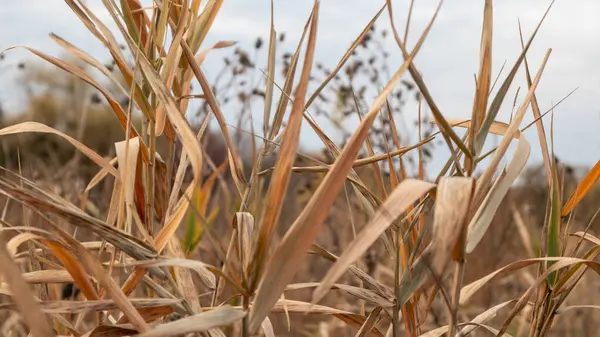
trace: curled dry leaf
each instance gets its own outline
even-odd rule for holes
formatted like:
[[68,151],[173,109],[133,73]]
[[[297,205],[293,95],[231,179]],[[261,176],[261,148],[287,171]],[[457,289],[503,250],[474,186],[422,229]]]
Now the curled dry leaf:
[[[530,144],[520,131],[516,130],[512,135],[518,142],[517,148],[510,163],[504,168],[503,172],[497,179],[478,208],[469,225],[466,250],[468,254],[473,251],[477,245],[482,239],[506,194],[527,163],[531,150]],[[489,132],[498,135],[507,135],[510,129],[510,125],[500,122],[493,122],[489,128]],[[469,128],[471,124],[470,120],[447,119],[451,124],[465,128]]]
[[433,235],[432,240],[423,253],[416,261],[409,271],[403,273],[400,282],[400,288],[397,300],[399,306],[404,305],[411,295],[423,285],[430,277],[432,272],[439,280],[447,276],[447,271],[454,247],[460,243],[461,234],[465,230],[474,193],[474,179],[463,177],[443,177],[436,191],[436,201],[434,213]]

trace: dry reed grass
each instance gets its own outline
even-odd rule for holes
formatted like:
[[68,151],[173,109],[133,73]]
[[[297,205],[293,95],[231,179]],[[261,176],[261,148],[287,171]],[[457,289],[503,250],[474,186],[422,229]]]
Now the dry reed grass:
[[[546,14],[528,40],[522,39],[523,51],[495,91],[491,71],[493,2],[486,0],[483,18],[480,61],[471,120],[452,120],[437,106],[413,60],[421,48],[443,2],[411,51],[396,28],[392,2],[387,0],[331,71],[316,61],[320,2],[316,1],[295,52],[283,54],[281,65],[277,63],[278,34],[272,14],[267,66],[260,85],[236,87],[236,82],[257,71],[256,60],[239,48],[223,69],[231,78],[222,88],[208,80],[200,67],[212,49],[232,47],[227,40],[208,48],[203,43],[223,1],[156,1],[151,8],[143,8],[137,0],[103,2],[125,43],[121,46],[115,36],[81,0],[64,1],[110,53],[113,61],[106,65],[56,35],[50,35],[72,57],[60,59],[30,48],[20,46],[71,75],[59,83],[54,75],[35,79],[50,84],[49,90],[30,98],[30,111],[55,111],[26,117],[27,121],[3,120],[3,166],[0,189],[5,206],[0,224],[1,334],[7,336],[164,336],[194,334],[206,336],[344,336],[458,336],[487,333],[516,336],[587,335],[593,332],[593,316],[597,305],[580,301],[592,298],[600,241],[594,234],[600,162],[579,182],[554,157],[535,92],[550,54],[550,49],[533,75],[525,55]],[[382,14],[390,16],[391,34],[405,59],[387,79],[381,68],[392,64],[375,44],[384,62],[352,56],[378,39],[374,26]],[[397,122],[403,103],[402,93],[414,91],[419,102],[418,139],[413,145],[401,140]],[[518,70],[526,71],[528,89],[509,124],[495,120]],[[536,125],[544,160],[542,168],[525,171],[532,145],[523,135],[522,119],[531,105]],[[424,175],[432,140],[442,138],[450,153],[446,166],[431,182]],[[324,143],[324,155],[309,155],[299,150],[300,129],[309,126]],[[256,96],[263,102],[263,130],[242,133]],[[346,134],[341,144],[334,142],[311,116],[312,111],[327,117]],[[225,120],[232,94],[243,107],[232,129]],[[189,100],[203,100],[196,125],[190,124]],[[485,141],[492,134],[503,139],[492,152],[483,153]],[[342,119],[356,114],[361,122],[352,133],[343,126]],[[87,68],[95,68],[109,80],[108,86],[91,76]],[[527,174],[541,179],[529,179],[524,186],[512,186],[518,176]],[[413,178],[406,169],[411,154],[419,173]],[[428,107],[434,120],[422,122],[420,106]],[[71,102],[55,97],[61,82]],[[90,102],[78,84],[83,82],[92,87]],[[326,89],[333,89],[336,113],[332,112]],[[367,75],[367,85],[356,88],[356,76]],[[219,131],[206,131],[212,117],[217,121]],[[202,94],[192,94],[191,81],[198,81]],[[365,97],[368,90],[380,90],[372,102]],[[283,66],[283,83],[277,83],[278,67]],[[506,152],[512,141],[518,143],[515,153]],[[264,42],[258,39],[254,48],[261,49]]]

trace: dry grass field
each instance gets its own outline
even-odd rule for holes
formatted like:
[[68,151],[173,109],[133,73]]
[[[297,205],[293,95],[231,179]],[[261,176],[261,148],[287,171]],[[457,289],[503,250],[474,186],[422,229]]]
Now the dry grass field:
[[[102,1],[118,29],[112,31],[80,0],[64,0],[85,27],[110,51],[110,60],[98,60],[55,34],[49,36],[64,49],[64,57],[56,58],[41,50],[27,49],[43,62],[19,63],[20,83],[29,95],[18,114],[0,117],[0,337],[75,336],[268,336],[594,336],[598,314],[599,239],[600,161],[593,168],[573,168],[553,155],[552,107],[539,107],[535,89],[541,81],[554,81],[542,75],[552,50],[531,69],[526,53],[547,13],[541,12],[537,29],[522,36],[523,50],[500,76],[491,72],[493,1],[487,0],[482,15],[481,52],[470,120],[451,119],[437,105],[413,60],[424,44],[438,12],[418,40],[405,45],[410,16],[403,21],[389,0],[374,18],[365,18],[366,27],[331,70],[319,62],[319,0],[315,2],[296,50],[278,49],[286,35],[278,33],[271,14],[270,39],[257,39],[251,51],[224,40],[210,47],[204,43],[223,1],[184,0],[156,1],[144,9],[137,0]],[[230,49],[216,78],[207,78],[201,67],[213,49]],[[307,151],[300,146],[300,130],[310,127],[322,142],[322,151]],[[385,39],[393,41],[405,58],[392,61],[382,46]],[[343,137],[328,135],[314,117],[328,120]],[[510,122],[498,121],[498,112],[514,104]],[[427,171],[433,159],[447,163],[438,173]],[[533,163],[529,155],[534,148],[542,152],[543,162]],[[537,128],[537,139],[527,139],[521,131]],[[520,97],[506,97],[512,86],[521,86]],[[514,83],[516,72],[527,74],[527,83]],[[401,127],[408,116],[417,116],[415,125]],[[439,148],[447,149],[448,158],[433,158]],[[268,59],[256,59],[256,50],[267,50]],[[391,28],[378,24],[383,16],[390,17]],[[490,151],[486,147],[493,136],[500,141]],[[525,114],[534,114],[533,124],[523,124]],[[11,49],[3,51],[2,63],[10,56]],[[345,126],[348,120],[356,121],[355,129]]]

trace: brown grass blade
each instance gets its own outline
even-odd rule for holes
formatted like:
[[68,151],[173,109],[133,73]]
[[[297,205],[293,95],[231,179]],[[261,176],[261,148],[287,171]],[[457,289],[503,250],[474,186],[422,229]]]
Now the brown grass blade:
[[88,333],[82,336],[85,337],[117,337],[132,336],[138,333],[138,331],[129,327],[104,325],[99,325],[92,330]]
[[6,245],[6,248],[12,258],[14,258],[18,250],[19,246],[31,240],[37,240],[44,239],[44,237],[39,235],[28,232],[24,232],[16,235],[9,240]]
[[[552,174],[550,157],[548,149],[548,145],[545,131],[542,118],[539,107],[536,95],[534,94],[532,97],[531,103],[533,115],[536,120],[536,128],[538,132],[538,136],[540,144],[540,148],[542,153],[544,164],[546,171],[548,182],[549,187],[552,185],[551,180]],[[532,80],[528,62],[526,55],[523,59],[528,86],[531,87],[532,85]],[[521,45],[524,50],[525,48],[521,26],[519,21],[519,30]]]
[[[470,139],[470,151],[475,154],[475,145],[479,128],[480,128],[485,118],[491,83],[492,69],[492,50],[493,16],[493,7],[492,0],[485,0],[484,15],[481,40],[479,74],[477,77],[477,85],[472,114],[472,119],[473,123],[469,131]],[[470,173],[474,170],[474,164],[466,157],[465,166]]]
[[[271,140],[278,136],[289,101],[291,101],[291,94],[294,82],[298,61],[300,57],[300,53],[301,47],[308,32],[313,18],[313,13],[312,11],[303,29],[302,35],[299,41],[296,49],[290,61],[290,65],[286,75],[284,84],[277,107],[271,128],[269,134],[268,139]],[[267,149],[266,153],[271,153],[276,148],[267,142],[265,145]],[[269,80],[270,83],[274,83],[273,76]]]
[[[54,301],[40,302],[38,303],[43,311],[49,314],[59,314],[80,313],[92,311],[105,311],[118,310],[119,307],[114,300],[94,300],[92,301]],[[132,298],[129,301],[131,305],[137,309],[156,308],[175,305],[181,301],[174,299],[154,299]],[[1,304],[0,307],[7,308],[12,308],[16,306],[10,302],[5,304]]]
[[75,139],[55,129],[40,123],[34,122],[25,122],[17,124],[0,129],[0,135],[7,135],[25,133],[45,133],[57,135],[70,143],[78,150],[107,172],[118,178],[119,176],[117,170],[104,158],[99,155],[91,149]]
[[[169,304],[160,305],[151,307],[141,308],[137,308],[140,314],[146,322],[151,322],[166,316],[174,312],[173,305]],[[124,315],[116,324],[124,324],[129,323],[129,319]]]
[[0,273],[9,285],[13,293],[13,298],[20,313],[30,329],[30,333],[35,337],[47,337],[54,336],[55,334],[47,318],[42,312],[40,306],[34,298],[32,289],[23,279],[20,271],[11,258],[9,253],[6,249],[6,243],[2,234],[0,234],[0,266],[1,264]]
[[209,31],[224,1],[222,0],[209,0],[200,16],[197,17],[195,21],[191,23],[189,30],[186,44],[189,44],[192,52],[195,53],[198,51]]
[[[185,307],[191,309],[192,313],[196,313],[200,311],[201,306],[198,291],[193,279],[191,271],[186,268],[174,268],[174,275],[176,283],[178,287],[179,294],[186,300]],[[167,255],[177,258],[183,258],[184,254],[179,241],[176,237],[172,237],[167,248]],[[210,281],[210,276],[207,275]],[[205,279],[202,275],[201,278]]]
[[268,137],[269,124],[271,119],[271,114],[273,95],[273,91],[274,83],[271,79],[275,78],[276,59],[276,53],[277,35],[274,24],[274,7],[273,0],[271,0],[271,17],[269,45],[268,56],[268,65],[266,85],[265,95],[265,99],[263,117],[263,137]]
[[47,240],[43,240],[42,242],[63,265],[70,274],[81,291],[88,300],[98,300],[99,296],[84,268],[77,260],[74,255],[62,246],[53,241]]
[[357,332],[354,337],[363,337],[370,333],[377,322],[380,314],[383,308],[384,307],[377,307],[368,315],[367,319]]
[[251,258],[252,254],[252,238],[254,237],[255,225],[253,216],[247,212],[238,212],[235,217],[233,226],[237,231],[239,255],[241,265],[242,273],[246,280],[251,276],[246,274],[246,271],[250,269],[250,264],[254,262]]
[[[355,297],[377,305],[385,308],[389,308],[394,305],[392,301],[379,295],[373,291],[366,289],[358,287],[351,286],[344,284],[332,284],[330,289],[338,289],[346,292],[351,295]],[[286,291],[310,288],[315,288],[321,284],[316,282],[309,283],[302,283],[290,284],[286,287]]]
[[195,62],[193,52],[185,41],[182,41],[182,47],[186,58],[191,68],[201,87],[206,100],[212,112],[216,118],[226,143],[228,150],[229,165],[230,165],[232,174],[240,195],[243,195],[243,188],[246,182],[240,158],[230,136],[224,116],[209,85],[207,80],[200,68]]
[[345,273],[349,266],[357,260],[385,231],[396,219],[425,194],[436,186],[434,184],[412,179],[407,179],[400,184],[388,197],[383,204],[377,211],[374,216],[351,243],[337,261],[330,269],[317,288],[314,292],[312,298],[312,303],[318,303],[325,295],[333,284],[338,279]]
[[[181,41],[182,41],[186,26],[189,12],[187,6],[183,10],[183,14],[180,16],[175,33],[165,60],[161,70],[161,77],[168,89],[171,89],[177,68],[180,62],[182,53],[180,45]],[[160,136],[163,132],[165,127],[167,115],[163,104],[159,104],[156,110],[155,121],[155,132],[156,136]],[[166,29],[167,16],[166,14],[161,17],[161,22],[164,25],[160,28]],[[167,5],[167,3],[163,3],[163,7]]]
[[162,324],[155,327],[150,331],[137,335],[139,337],[161,337],[167,335],[178,335],[191,333],[204,332],[214,328],[228,326],[241,320],[247,315],[244,311],[227,306],[223,306],[211,311],[206,312],[183,318],[173,322]]
[[174,267],[181,267],[190,269],[196,272],[204,284],[210,289],[215,289],[216,285],[215,275],[209,270],[215,270],[216,268],[199,261],[189,259],[175,258],[171,258],[167,259],[139,261],[134,261],[122,264],[122,266],[132,266],[155,267],[161,267],[165,266]]
[[579,183],[576,189],[571,196],[567,202],[563,207],[561,216],[565,217],[571,213],[571,212],[587,194],[598,180],[600,177],[600,159],[594,166]]
[[[380,296],[389,300],[394,300],[393,290],[383,284],[379,282],[374,278],[365,272],[354,265],[349,266],[349,271],[362,281],[365,287],[371,289]],[[339,258],[321,247],[315,244],[311,245],[311,253],[316,254],[330,261],[334,262],[338,260]]]
[[100,262],[84,247],[77,241],[64,232],[59,230],[59,232],[63,238],[77,253],[83,264],[91,275],[95,277],[98,282],[108,293],[120,310],[130,319],[132,323],[139,331],[144,332],[148,331],[150,328],[138,311],[132,304],[129,299],[121,289],[114,279],[109,275]]
[[317,31],[319,2],[315,1],[306,52],[302,71],[289,118],[287,127],[285,128],[279,157],[275,166],[265,201],[266,205],[263,210],[261,221],[254,238],[252,260],[253,258],[252,270],[250,274],[252,276],[251,289],[255,289],[256,285],[260,279],[271,243],[271,240],[280,216],[283,203],[287,190],[291,174],[291,169],[295,160],[299,145],[300,135],[304,106],[304,102],[311,74]]

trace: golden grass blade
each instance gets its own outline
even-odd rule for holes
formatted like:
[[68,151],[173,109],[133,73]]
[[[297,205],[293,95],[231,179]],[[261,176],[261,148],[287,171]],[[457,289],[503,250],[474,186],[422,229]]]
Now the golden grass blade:
[[191,333],[204,332],[214,328],[228,326],[241,320],[247,315],[244,311],[227,306],[223,306],[214,310],[186,317],[176,321],[159,325],[147,332],[137,335],[139,337],[161,337],[167,335],[181,335]]
[[333,284],[345,273],[349,266],[357,260],[385,231],[396,219],[425,194],[436,187],[434,184],[412,179],[407,179],[400,184],[388,197],[383,204],[376,212],[374,216],[345,250],[336,263],[330,269],[317,288],[314,292],[312,298],[312,303],[318,303],[325,295]]
[[230,136],[226,121],[206,78],[201,70],[194,60],[194,56],[190,48],[185,41],[182,41],[182,46],[186,59],[190,66],[201,87],[206,100],[219,125],[228,149],[228,156],[232,174],[240,195],[243,195],[243,185],[246,185],[246,180],[244,176],[243,167],[239,156]]
[[[68,283],[75,282],[69,272],[65,270],[48,269],[46,270],[39,270],[22,274],[22,277],[25,282],[29,284],[40,284],[63,283]],[[0,293],[11,296],[14,294],[10,289],[10,286],[5,282],[0,282]]]
[[[178,287],[179,294],[181,294],[187,303],[183,306],[192,310],[190,313],[196,313],[200,311],[201,307],[198,291],[190,270],[186,268],[174,268],[174,273],[175,281]],[[184,254],[179,241],[176,237],[172,237],[167,248],[167,255],[177,258],[184,258]],[[210,281],[211,277],[207,275]],[[204,276],[200,276],[203,280]]]
[[130,319],[132,323],[139,331],[144,332],[148,331],[150,328],[137,310],[132,304],[129,299],[120,288],[116,281],[107,272],[95,256],[94,256],[84,247],[77,241],[64,232],[59,230],[59,232],[63,238],[75,251],[90,274],[95,277],[98,282],[108,293],[114,302],[123,313],[126,316]]
[[535,281],[519,299],[504,322],[498,333],[499,336],[505,332],[516,315],[529,303],[529,299],[535,291],[537,291],[541,284],[545,283],[550,276],[557,273],[559,269],[560,269],[574,265],[576,266],[581,265],[588,267],[599,275],[600,275],[600,263],[590,260],[565,257],[558,257],[556,261],[549,258],[546,262],[556,262],[542,273],[539,276]]
[[130,327],[120,326],[103,325],[99,325],[81,337],[117,337],[132,336],[137,334],[139,332],[135,329],[131,329]]
[[[365,287],[370,289],[380,296],[391,301],[395,298],[392,289],[383,284],[379,282],[374,278],[354,265],[349,266],[349,271],[362,281]],[[336,256],[315,244],[311,245],[311,253],[316,254],[330,261],[334,262],[340,259]]]
[[[472,252],[483,237],[489,226],[496,212],[505,196],[516,179],[527,163],[531,150],[530,145],[526,138],[519,132],[513,134],[519,141],[515,152],[512,159],[492,186],[487,195],[480,205],[469,226],[469,234],[467,240],[467,253]],[[508,127],[506,134],[510,131]]]
[[343,314],[356,315],[351,312],[330,307],[321,305],[313,305],[307,302],[292,300],[287,300],[279,299],[274,305],[271,312],[283,312],[285,309],[291,313],[318,314],[334,315],[335,314]]
[[35,133],[45,133],[57,135],[70,143],[78,150],[103,169],[105,169],[111,174],[118,178],[118,172],[107,160],[99,155],[91,149],[75,139],[55,129],[40,123],[34,122],[25,122],[17,124],[0,129],[0,136],[5,135],[17,134],[30,132]]
[[[481,40],[479,73],[477,77],[477,86],[471,120],[474,121],[469,131],[470,139],[470,149],[471,153],[475,153],[475,145],[479,128],[480,128],[485,118],[491,83],[492,69],[492,47],[493,25],[493,7],[492,0],[486,0],[484,7],[484,15]],[[467,157],[465,161],[465,166],[469,172],[473,172],[474,164]]]
[[6,281],[13,293],[13,298],[20,313],[30,329],[30,333],[35,337],[45,337],[54,336],[55,334],[47,318],[42,312],[39,304],[34,298],[32,289],[23,279],[20,271],[11,258],[9,253],[6,249],[6,243],[2,234],[0,234],[0,266],[0,274]]
[[265,336],[266,337],[275,337],[274,329],[270,320],[268,317],[266,317],[261,326],[263,332]]
[[[534,94],[532,97],[531,104],[534,117],[536,121],[536,128],[538,132],[538,136],[540,144],[540,148],[542,153],[544,164],[546,171],[548,182],[548,186],[551,186],[551,163],[550,156],[548,150],[548,145],[547,141],[541,113],[539,107],[536,95]],[[532,79],[530,73],[528,61],[526,56],[523,58],[528,86],[531,87],[532,83]],[[519,30],[521,45],[523,49],[525,48],[520,21],[519,23]]]
[[253,261],[251,274],[252,278],[250,287],[254,290],[260,279],[271,243],[271,240],[280,216],[283,203],[288,187],[292,167],[298,151],[305,99],[311,74],[316,39],[318,20],[319,2],[315,1],[306,52],[302,71],[289,118],[287,127],[285,129],[279,156],[271,180],[265,201],[266,205],[263,210],[261,221],[254,238],[252,259]]
[[42,242],[63,265],[70,274],[77,285],[87,300],[98,300],[99,296],[83,266],[79,262],[72,253],[56,242],[48,240],[43,240]]
[[242,274],[247,281],[251,276],[247,274],[247,270],[249,270],[251,263],[256,262],[251,259],[252,253],[252,238],[254,237],[255,225],[254,218],[249,212],[237,212],[234,221],[233,226],[237,231],[239,255],[242,272]]
[[[80,19],[98,40],[100,40],[109,51],[115,62],[125,82],[130,89],[135,86],[134,99],[140,107],[145,115],[148,119],[154,119],[154,112],[146,98],[143,94],[143,92],[134,79],[134,75],[132,70],[129,66],[124,56],[120,45],[112,33],[104,23],[80,0],[75,1],[71,0],[64,0],[78,16]],[[107,9],[112,9],[112,6],[107,6]],[[120,21],[118,27],[121,28]],[[149,158],[144,157],[145,161]]]
[[540,280],[544,280],[546,276],[552,272],[572,265],[581,264],[586,265],[596,272],[600,272],[600,265],[597,261],[566,257],[546,257],[540,258],[527,259],[514,262],[507,265],[465,286],[461,290],[461,305],[466,304],[474,294],[493,279],[497,279],[508,275],[517,270],[540,263],[552,261],[556,263],[550,268],[544,272],[545,276],[540,276]]
[[307,205],[288,231],[274,253],[266,273],[263,277],[255,299],[255,304],[250,311],[250,331],[257,331],[262,321],[267,314],[271,305],[276,302],[282,292],[294,276],[300,262],[310,247],[339,191],[344,184],[347,175],[350,170],[376,116],[394,87],[418,51],[418,47],[415,49],[385,87],[382,92],[375,100],[371,108],[328,173]]
[[[562,202],[561,199],[562,190],[558,178],[558,170],[556,161],[554,161],[551,167],[552,179],[552,183],[550,186],[550,215],[547,226],[546,247],[545,246],[546,256],[553,257],[560,256],[562,251],[561,232],[561,214],[560,216]],[[548,281],[551,288],[554,286],[557,280],[557,274],[553,273],[549,275]],[[548,262],[546,267],[549,267],[554,263]]]
[[[186,6],[183,10],[183,14],[180,18],[173,39],[162,68],[161,77],[168,89],[172,87],[175,77],[175,73],[180,62],[182,53],[180,45],[184,34],[189,12]],[[163,104],[159,104],[156,110],[155,122],[155,133],[157,137],[162,135],[166,121],[166,112]],[[161,21],[164,21],[164,29],[166,29],[166,21],[168,16],[166,14],[161,17]],[[168,2],[163,3],[165,6]]]
[[384,307],[377,307],[368,315],[367,319],[357,332],[354,337],[364,337],[371,332],[373,328],[377,322],[380,314],[383,308]]
[[147,28],[149,24],[149,20],[140,3],[136,0],[121,0],[121,7],[124,20],[131,36],[133,36],[137,44],[142,48],[148,43],[148,35],[149,33]]
[[[119,206],[119,219],[121,219],[123,207],[126,214],[126,221],[125,219],[126,228],[131,228],[131,224],[133,220],[133,213],[135,210],[135,203],[134,199],[135,195],[136,171],[139,148],[139,143],[136,138],[115,143],[116,152],[118,164],[118,169],[120,173],[121,187],[122,188],[120,198],[122,201]],[[147,232],[145,237],[148,237]],[[142,229],[143,233],[146,231]]]
[[499,304],[492,307],[486,310],[471,320],[471,323],[474,323],[478,325],[468,325],[466,326],[458,332],[457,337],[463,337],[468,335],[472,332],[477,329],[479,324],[485,324],[497,316],[498,312],[507,306],[517,301],[513,299]]
[[[166,305],[162,305],[144,308],[139,308],[138,310],[146,322],[151,322],[168,315],[174,312],[173,305],[169,304],[164,304]],[[116,324],[125,324],[129,323],[129,319],[124,315]]]
[[[58,314],[81,313],[89,311],[103,311],[118,310],[119,307],[114,300],[95,300],[91,301],[58,301],[38,302],[44,312],[50,314]],[[181,301],[174,299],[154,299],[132,298],[128,301],[137,309],[152,308],[175,305]],[[12,304],[8,303],[4,304],[4,308],[11,308],[15,306]]]
[[138,261],[134,261],[123,264],[123,266],[132,266],[155,267],[162,267],[166,266],[173,267],[181,267],[190,269],[196,272],[204,284],[210,289],[216,289],[216,282],[215,275],[209,270],[215,270],[216,268],[199,261],[189,259],[175,258],[170,258],[168,259]]
[[187,43],[191,49],[192,53],[196,53],[199,49],[208,33],[224,1],[222,0],[209,0],[202,13],[197,19],[196,21],[191,24],[188,35],[187,39]]
[[73,279],[71,275],[67,270],[62,270],[48,269],[46,270],[40,270],[32,272],[24,273],[22,275],[23,279],[28,283],[34,284],[45,283],[66,283],[73,282]]
[[587,194],[598,180],[600,177],[600,159],[594,166],[579,183],[577,187],[571,196],[562,209],[561,216],[564,217],[568,216],[572,211]]
[[[291,101],[291,94],[294,82],[298,61],[300,57],[300,50],[310,26],[313,15],[313,11],[304,26],[302,34],[295,51],[291,59],[289,68],[287,72],[283,88],[278,102],[277,107],[271,128],[267,139],[272,140],[278,136],[289,101]],[[267,153],[271,153],[276,148],[269,142],[266,143]],[[269,82],[274,83],[273,77],[269,77]]]
[[[391,151],[389,153],[378,155],[372,155],[366,158],[357,159],[354,161],[353,168],[356,168],[372,164],[375,164],[380,161],[386,160],[390,157],[395,157],[400,156],[412,150],[417,149],[422,146],[434,140],[436,138],[432,136],[416,144]],[[326,172],[330,170],[333,165],[328,165],[324,165],[314,166],[310,166],[294,167],[291,169],[295,172],[307,173],[310,172],[315,173],[322,172]],[[261,176],[272,170],[270,168],[259,173]],[[351,181],[353,180],[349,178]]]
[[263,136],[266,138],[268,135],[269,125],[271,117],[271,113],[273,96],[273,90],[274,84],[272,80],[275,75],[276,59],[276,53],[277,35],[274,24],[274,9],[273,0],[271,0],[271,15],[270,36],[269,40],[268,63],[267,80],[266,82],[265,99],[263,117]]
[[31,240],[36,240],[45,239],[42,236],[28,232],[20,233],[10,239],[6,244],[6,248],[12,258],[14,258],[18,250],[19,246]]
[[[393,301],[390,300],[379,295],[373,291],[366,289],[358,287],[351,286],[343,284],[332,284],[330,289],[337,289],[342,290],[355,297],[377,305],[382,307],[387,308],[393,307]],[[303,283],[291,284],[286,287],[286,291],[301,289],[312,288],[316,288],[321,284],[314,282],[312,283]]]

